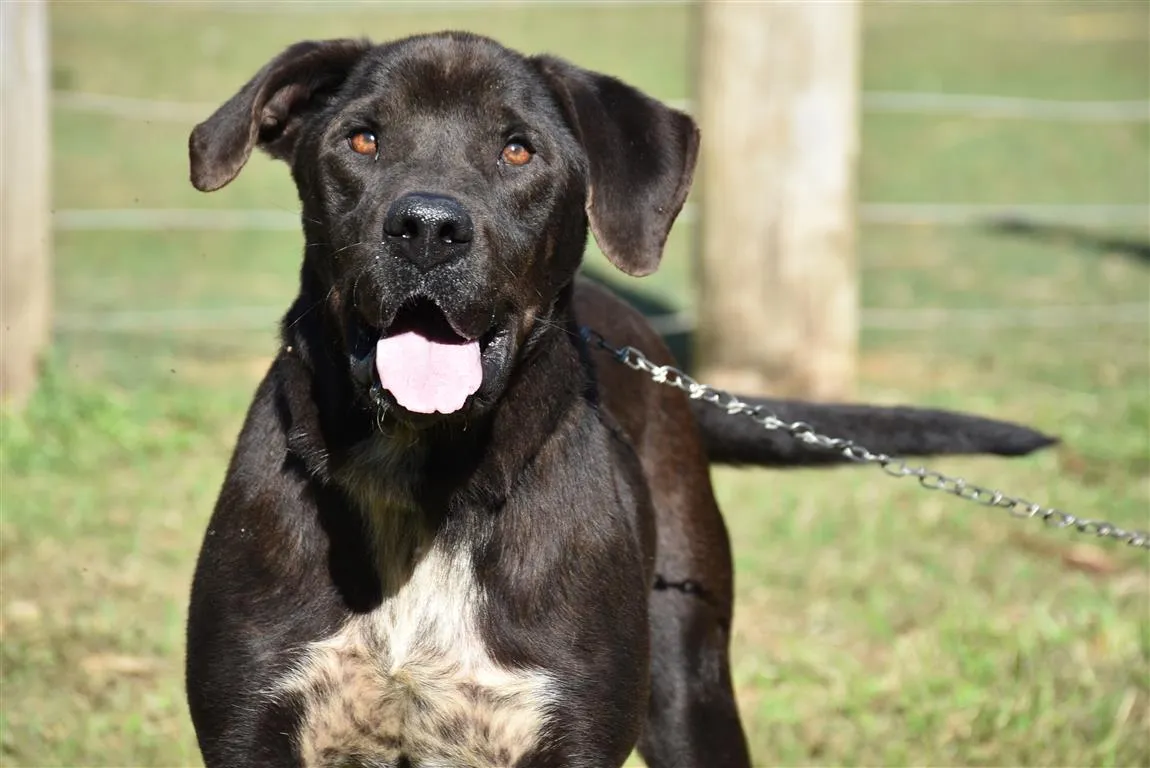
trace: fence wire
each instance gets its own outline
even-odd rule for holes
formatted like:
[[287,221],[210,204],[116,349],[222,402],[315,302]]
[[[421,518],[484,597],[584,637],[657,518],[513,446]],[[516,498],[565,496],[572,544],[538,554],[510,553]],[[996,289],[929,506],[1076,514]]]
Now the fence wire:
[[[863,91],[861,103],[864,112],[956,116],[990,119],[1118,123],[1137,123],[1150,121],[1150,101],[1076,101],[1041,99],[981,94],[959,94],[935,92]],[[209,116],[218,105],[206,103],[181,102],[82,92],[58,91],[53,94],[53,103],[58,109],[107,115],[119,118],[193,124]],[[666,103],[689,112],[695,107],[689,99],[672,99]]]

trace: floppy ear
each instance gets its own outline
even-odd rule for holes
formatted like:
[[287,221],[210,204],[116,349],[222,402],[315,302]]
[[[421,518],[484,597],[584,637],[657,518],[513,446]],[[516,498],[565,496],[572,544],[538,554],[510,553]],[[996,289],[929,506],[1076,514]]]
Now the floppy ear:
[[684,113],[672,109],[614,78],[584,70],[557,58],[541,56],[533,60],[550,85],[589,159],[587,211],[591,229],[603,253],[622,271],[638,277],[656,271],[668,233],[688,194],[697,158],[699,135],[695,122]]
[[232,181],[245,164],[257,144],[278,159],[290,159],[301,119],[321,105],[324,97],[331,94],[344,80],[352,68],[371,46],[364,41],[338,39],[319,42],[306,41],[294,44],[269,62],[245,85],[209,118],[194,128],[189,139],[191,182],[200,191],[215,191]]

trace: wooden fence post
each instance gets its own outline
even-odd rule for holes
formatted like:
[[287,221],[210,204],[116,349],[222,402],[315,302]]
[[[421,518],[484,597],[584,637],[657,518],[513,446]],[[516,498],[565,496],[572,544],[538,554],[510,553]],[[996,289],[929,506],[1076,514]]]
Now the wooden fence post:
[[47,3],[42,0],[0,0],[0,205],[0,401],[19,408],[35,388],[41,355],[51,335],[50,253],[51,249],[50,149],[50,100]]
[[854,257],[859,84],[859,2],[749,2],[704,0],[697,100],[702,133],[699,322],[695,354],[702,379],[730,389],[828,400],[850,398],[854,389],[858,338],[858,282]]

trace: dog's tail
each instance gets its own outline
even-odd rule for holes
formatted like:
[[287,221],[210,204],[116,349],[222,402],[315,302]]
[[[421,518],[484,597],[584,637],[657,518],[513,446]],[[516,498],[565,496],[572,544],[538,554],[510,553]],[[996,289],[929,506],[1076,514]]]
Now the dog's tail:
[[[909,407],[827,404],[760,398],[741,398],[749,404],[756,405],[788,422],[803,421],[819,433],[831,437],[850,439],[873,452],[897,456],[925,456],[949,454],[989,454],[1007,456],[1025,455],[1058,442],[1055,438],[1018,424],[950,411]],[[744,416],[730,416],[723,410],[701,401],[692,401],[691,406],[701,430],[710,462],[722,464],[769,466],[814,466],[845,463],[850,460],[838,453],[809,446],[778,430],[767,430]]]

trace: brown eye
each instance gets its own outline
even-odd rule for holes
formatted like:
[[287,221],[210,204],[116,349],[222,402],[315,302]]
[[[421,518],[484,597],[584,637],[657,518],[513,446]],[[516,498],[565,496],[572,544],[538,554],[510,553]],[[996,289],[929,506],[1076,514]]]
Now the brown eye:
[[502,160],[509,165],[516,166],[523,166],[530,162],[534,153],[523,143],[516,141],[512,141],[505,146],[502,152]]
[[357,131],[348,137],[348,142],[351,149],[358,154],[370,156],[376,156],[378,152],[378,143],[375,134],[369,131]]

